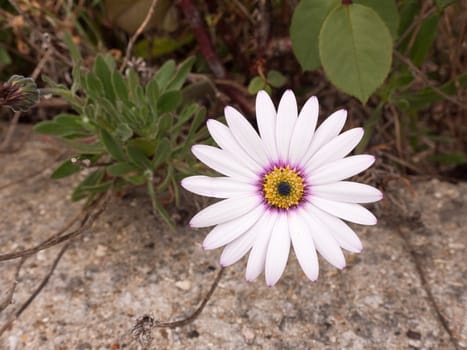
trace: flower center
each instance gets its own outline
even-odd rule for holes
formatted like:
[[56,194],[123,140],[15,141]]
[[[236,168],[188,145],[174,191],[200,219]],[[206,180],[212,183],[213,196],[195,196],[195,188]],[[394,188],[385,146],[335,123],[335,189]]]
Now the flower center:
[[264,174],[262,185],[263,194],[266,201],[271,207],[283,209],[288,209],[298,205],[303,198],[303,196],[305,189],[304,181],[300,174],[288,166],[286,167],[274,167],[274,169],[265,175]]

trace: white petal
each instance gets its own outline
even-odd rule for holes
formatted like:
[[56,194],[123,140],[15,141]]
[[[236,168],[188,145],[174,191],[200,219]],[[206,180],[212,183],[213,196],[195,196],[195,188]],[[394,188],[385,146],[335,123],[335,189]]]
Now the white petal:
[[230,221],[218,225],[208,234],[203,242],[203,249],[209,250],[218,248],[229,243],[244,233],[252,227],[264,213],[265,209],[263,206],[259,206],[247,213]]
[[192,148],[192,153],[203,163],[214,170],[224,175],[230,176],[237,179],[248,180],[256,179],[257,176],[243,164],[240,163],[227,152],[212,146],[204,145],[194,145]]
[[290,250],[290,237],[286,213],[278,216],[277,220],[272,231],[271,238],[269,242],[266,258],[265,267],[265,279],[268,286],[271,287],[275,285],[285,270]]
[[315,246],[313,240],[310,229],[296,211],[289,213],[289,230],[295,254],[301,267],[305,274],[310,280],[314,281],[318,278],[319,270],[319,264]]
[[256,114],[258,127],[264,147],[266,151],[271,162],[274,162],[278,160],[276,145],[275,131],[276,119],[276,110],[272,101],[267,92],[263,90],[258,92],[256,99]]
[[342,181],[323,185],[317,185],[312,187],[312,192],[313,196],[317,196],[323,198],[337,201],[353,203],[369,203],[378,201],[383,198],[383,194],[377,189],[368,185],[355,182],[345,181]]
[[211,177],[198,175],[200,176],[193,176],[185,178],[181,181],[182,187],[189,191],[199,195],[217,198],[228,198],[230,197],[255,193],[256,189],[255,185],[242,182],[236,180],[228,177]]
[[220,265],[224,267],[228,266],[233,264],[242,258],[252,247],[257,237],[264,225],[264,223],[261,217],[249,230],[236,239],[230,243],[226,245],[220,258]]
[[316,248],[323,257],[327,261],[334,266],[340,269],[344,268],[346,264],[344,255],[338,244],[327,227],[320,221],[312,211],[313,206],[308,206],[301,212],[310,229],[310,231]]
[[363,128],[354,128],[343,133],[330,141],[317,151],[307,163],[307,171],[311,172],[312,170],[316,169],[325,164],[336,160],[341,159],[350,153],[357,145],[360,141],[363,136],[364,132]]
[[276,129],[276,142],[279,158],[282,161],[286,161],[288,157],[290,144],[292,135],[297,119],[298,112],[297,111],[297,104],[296,99],[294,93],[290,90],[286,90],[281,99],[278,107]]
[[315,131],[319,110],[319,106],[318,99],[314,96],[309,98],[301,110],[291,138],[291,141],[289,151],[289,159],[292,164],[298,164],[303,157],[309,146]]
[[312,185],[319,185],[337,182],[355,175],[369,168],[375,162],[375,157],[371,155],[355,155],[326,164],[310,173],[308,173],[308,180]]
[[232,220],[245,214],[261,204],[261,198],[257,195],[247,195],[249,196],[234,197],[223,200],[213,204],[205,208],[199,212],[191,219],[190,224],[191,227],[208,227]]
[[316,197],[311,196],[310,201],[311,203],[326,212],[330,214],[341,218],[348,221],[364,225],[375,225],[377,221],[376,217],[367,209],[359,204],[339,202],[322,198]]
[[272,230],[275,223],[277,215],[274,213],[266,212],[255,227],[258,231],[256,239],[250,252],[245,275],[247,281],[252,281],[258,277],[262,272],[264,270],[267,250],[271,235]]
[[313,207],[313,212],[332,232],[333,237],[341,247],[347,250],[352,252],[359,253],[363,249],[362,244],[360,240],[353,230],[345,223],[340,219],[323,211],[317,207]]
[[269,166],[269,161],[261,140],[259,136],[249,122],[244,118],[242,114],[232,107],[229,106],[225,108],[225,116],[230,129],[235,138],[245,151],[263,167]]
[[347,110],[338,110],[332,114],[319,126],[314,135],[310,145],[302,160],[303,160],[303,165],[324,145],[334,138],[339,134],[343,127],[345,123],[347,116]]
[[247,154],[235,139],[228,127],[216,120],[211,119],[207,121],[207,126],[210,133],[212,137],[219,147],[225,150],[230,153],[230,155],[237,159],[240,163],[244,164],[251,170],[256,173],[260,173],[262,170],[261,166]]

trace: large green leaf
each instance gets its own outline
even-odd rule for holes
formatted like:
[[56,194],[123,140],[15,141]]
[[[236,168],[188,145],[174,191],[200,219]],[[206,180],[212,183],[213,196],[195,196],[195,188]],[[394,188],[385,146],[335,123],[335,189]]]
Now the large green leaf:
[[400,21],[397,5],[395,0],[354,0],[354,3],[363,5],[369,7],[375,11],[379,15],[386,25],[390,31],[393,39],[396,39],[398,35],[399,19]]
[[293,15],[290,30],[293,51],[304,70],[313,70],[319,68],[321,64],[318,48],[318,38],[321,27],[325,19],[332,10],[339,5],[340,0],[301,0],[297,6]]
[[389,72],[392,56],[392,37],[387,27],[378,15],[370,8],[357,4],[338,6],[329,15],[324,22],[320,33],[319,46],[321,60],[326,74],[333,84],[345,92],[357,97],[364,104],[371,94],[382,84]]

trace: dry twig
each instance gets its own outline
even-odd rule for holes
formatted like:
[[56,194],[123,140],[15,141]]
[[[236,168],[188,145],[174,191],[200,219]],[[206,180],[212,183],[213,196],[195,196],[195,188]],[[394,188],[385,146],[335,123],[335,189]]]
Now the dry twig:
[[152,2],[147,14],[144,20],[130,39],[128,43],[125,56],[123,61],[119,69],[120,72],[123,72],[131,56],[132,50],[135,43],[138,38],[143,32],[146,28],[149,22],[153,15],[157,1],[158,0],[152,0]]

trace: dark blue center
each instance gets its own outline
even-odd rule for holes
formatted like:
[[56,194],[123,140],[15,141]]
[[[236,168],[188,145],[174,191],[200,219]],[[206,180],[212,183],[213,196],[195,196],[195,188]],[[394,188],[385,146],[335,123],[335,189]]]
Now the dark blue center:
[[287,196],[289,195],[291,191],[291,187],[289,183],[285,182],[281,182],[277,185],[278,193],[282,196]]

